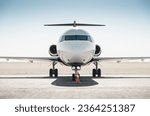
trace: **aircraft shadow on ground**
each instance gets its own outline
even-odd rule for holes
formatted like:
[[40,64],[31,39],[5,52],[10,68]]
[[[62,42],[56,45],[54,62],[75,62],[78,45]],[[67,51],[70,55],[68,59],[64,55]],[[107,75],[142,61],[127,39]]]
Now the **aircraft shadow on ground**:
[[76,87],[91,86],[97,85],[99,83],[97,82],[90,77],[80,77],[80,84],[78,84],[74,81],[72,81],[72,77],[67,76],[69,77],[60,76],[62,77],[59,77],[54,81],[51,83],[52,85],[59,86]]
[[56,77],[40,76],[39,77],[37,76],[35,77],[0,77],[0,79],[54,79],[54,80],[51,84],[55,86],[59,86],[74,87],[80,87],[89,86],[93,86],[99,84],[99,83],[95,81],[98,79],[103,79],[101,80],[106,79],[137,79],[135,78],[141,79],[145,78],[150,79],[150,77],[112,77],[110,76],[106,77],[108,76],[103,76],[99,78],[95,77],[87,76],[81,76],[80,81],[81,79],[81,83],[80,84],[76,84],[73,80],[72,82],[72,77],[70,76],[62,76]]
[[78,84],[74,81],[72,81],[72,77],[70,76],[63,76],[55,77],[41,76],[40,77],[36,76],[37,77],[0,77],[0,79],[54,79],[54,80],[51,84],[55,86],[59,86],[74,87],[78,87],[89,86],[93,86],[98,84],[98,82],[96,82],[96,81],[91,78],[93,77],[89,77],[85,76],[87,77],[82,76],[80,79],[81,83],[80,81],[80,84]]
[[104,76],[100,77],[83,76],[80,77],[80,82],[81,80],[80,84],[78,84],[73,81],[72,82],[72,77],[70,76],[59,76],[61,77],[57,77],[56,80],[54,80],[51,84],[55,86],[61,86],[74,87],[78,87],[91,86],[98,85],[99,83],[95,81],[98,79],[135,79],[139,78],[137,79],[141,79],[145,78],[150,79],[150,77],[115,77],[107,76],[109,77]]

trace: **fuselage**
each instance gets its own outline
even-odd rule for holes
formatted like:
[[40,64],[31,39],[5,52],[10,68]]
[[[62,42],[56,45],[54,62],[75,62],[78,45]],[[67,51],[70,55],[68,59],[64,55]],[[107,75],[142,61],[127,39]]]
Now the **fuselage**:
[[92,38],[86,31],[79,29],[72,29],[67,31],[60,37],[57,47],[57,53],[62,62],[67,65],[84,65],[91,61],[91,60],[93,57],[95,53],[95,48],[96,50],[94,42]]

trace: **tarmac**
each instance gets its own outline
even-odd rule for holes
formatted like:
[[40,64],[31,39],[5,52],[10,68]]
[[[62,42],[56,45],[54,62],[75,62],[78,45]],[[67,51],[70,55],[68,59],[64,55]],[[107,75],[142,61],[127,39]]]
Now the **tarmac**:
[[101,68],[102,72],[102,77],[100,78],[95,77],[95,78],[91,77],[94,66],[93,64],[82,67],[80,72],[81,76],[81,83],[77,84],[71,80],[71,76],[73,72],[70,67],[66,67],[59,64],[55,66],[59,69],[59,77],[55,78],[50,78],[48,75],[49,68],[51,67],[51,63],[41,62],[43,63],[37,62],[12,62],[9,61],[5,62],[0,62],[0,99],[150,99],[150,62],[114,62],[100,63],[99,67]]

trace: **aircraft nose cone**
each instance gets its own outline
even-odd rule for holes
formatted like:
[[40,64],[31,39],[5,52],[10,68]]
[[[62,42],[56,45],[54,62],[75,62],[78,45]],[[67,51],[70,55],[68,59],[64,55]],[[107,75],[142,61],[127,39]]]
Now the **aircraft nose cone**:
[[86,45],[82,43],[76,42],[77,43],[69,44],[68,49],[69,51],[75,54],[81,53],[81,52],[85,51],[87,47],[86,46]]
[[82,61],[82,60],[80,56],[73,56],[71,59],[72,62],[78,62],[76,61],[80,62]]

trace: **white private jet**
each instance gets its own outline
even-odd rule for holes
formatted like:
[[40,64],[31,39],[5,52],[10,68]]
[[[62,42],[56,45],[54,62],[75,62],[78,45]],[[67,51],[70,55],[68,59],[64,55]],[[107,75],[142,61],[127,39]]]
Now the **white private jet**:
[[[39,60],[45,60],[52,61],[52,67],[49,71],[49,76],[52,77],[58,77],[58,69],[55,68],[55,65],[59,62],[67,66],[70,66],[75,72],[76,73],[72,74],[72,80],[75,81],[77,82],[75,83],[80,83],[80,75],[78,71],[81,69],[81,66],[86,65],[90,63],[94,63],[95,64],[95,68],[92,71],[93,77],[101,77],[101,70],[102,69],[98,68],[98,62],[100,61],[109,60],[113,60],[132,59],[145,59],[150,57],[99,57],[102,51],[101,52],[101,48],[99,45],[95,44],[90,34],[83,30],[79,29],[71,29],[67,31],[61,36],[57,45],[51,45],[49,49],[49,55],[50,53],[51,57],[0,57],[0,58],[13,59],[20,59]],[[72,27],[81,26],[104,26],[106,25],[96,24],[90,24],[76,23],[76,21],[73,22],[75,23],[59,24],[47,24],[43,26],[74,26]]]

